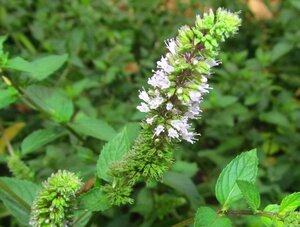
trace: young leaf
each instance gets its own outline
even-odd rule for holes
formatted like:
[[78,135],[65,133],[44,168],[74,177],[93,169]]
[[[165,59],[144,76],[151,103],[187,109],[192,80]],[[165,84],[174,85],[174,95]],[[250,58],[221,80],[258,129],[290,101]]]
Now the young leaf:
[[38,189],[38,186],[30,182],[13,178],[1,177],[0,180],[0,198],[3,202],[5,206],[16,219],[22,224],[28,223],[31,210],[31,205]]
[[300,208],[300,192],[296,192],[296,193],[291,194],[285,197],[282,201],[279,208],[279,212],[281,213],[285,213],[291,211],[295,211],[299,206]]
[[17,100],[18,94],[18,93],[16,89],[12,87],[10,87],[6,89],[0,89],[0,109],[5,107],[13,103]]
[[220,203],[223,207],[223,209],[228,209],[229,205],[241,198],[242,194],[236,183],[237,180],[244,180],[253,183],[255,182],[256,177],[258,169],[258,159],[256,153],[256,149],[243,153],[238,156],[234,159],[224,168],[219,177],[217,181],[215,189],[217,198]]
[[68,122],[70,119],[73,113],[73,103],[67,97],[63,90],[53,88],[49,88],[42,86],[32,85],[26,89],[25,94],[27,96],[32,100],[33,100],[35,104],[36,104],[43,109],[42,110],[51,116],[55,121],[60,122]]
[[32,133],[26,137],[23,141],[21,145],[21,150],[23,154],[28,154],[35,151],[45,145],[55,140],[61,136],[63,135],[63,131],[61,129],[55,128],[48,128],[50,129],[46,129],[38,130]]
[[108,171],[111,165],[112,164],[116,161],[118,161],[122,159],[123,155],[129,151],[130,145],[127,133],[127,129],[126,127],[112,139],[107,143],[103,147],[97,163],[97,173],[99,177],[107,181],[111,181],[111,177],[108,173]]
[[260,204],[260,196],[258,191],[254,184],[250,182],[242,180],[237,180],[237,184],[244,198],[252,210],[255,211],[259,208]]
[[101,140],[108,141],[113,138],[116,134],[115,130],[107,123],[105,121],[98,119],[88,117],[84,117],[75,121],[74,123],[70,124],[72,128],[76,131],[85,135],[93,137]]
[[200,205],[201,201],[204,202],[202,197],[200,195],[195,185],[191,179],[184,174],[171,171],[169,171],[164,175],[163,179],[163,183],[167,185],[184,194],[189,200],[193,208],[195,208],[195,209]]
[[231,227],[232,225],[230,219],[223,217],[218,216],[216,212],[212,209],[208,207],[199,207],[196,214],[194,222],[194,227]]
[[[282,221],[276,218],[276,216],[272,217],[268,217],[262,216],[260,219],[264,226],[269,227],[284,227],[284,225]],[[271,212],[278,213],[279,211],[279,205],[275,204],[270,204],[264,208],[264,212]]]
[[100,188],[93,188],[86,193],[80,196],[79,199],[79,208],[82,209],[86,209],[90,211],[103,211],[109,208],[110,206],[109,202],[107,201],[106,197]]
[[30,77],[40,81],[45,79],[50,75],[54,73],[57,70],[65,63],[68,58],[68,57],[67,53],[63,55],[52,55],[41,58],[34,61],[33,62],[29,62],[20,57],[16,57],[12,59],[9,59],[7,64],[4,67],[16,70],[17,70],[28,73]]

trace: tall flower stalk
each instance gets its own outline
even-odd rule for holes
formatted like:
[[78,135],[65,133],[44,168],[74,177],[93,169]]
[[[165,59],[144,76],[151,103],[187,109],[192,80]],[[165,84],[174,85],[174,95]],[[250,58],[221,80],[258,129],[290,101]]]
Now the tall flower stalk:
[[177,37],[165,41],[168,53],[157,62],[157,68],[153,71],[153,75],[148,79],[148,83],[151,87],[147,90],[143,88],[139,93],[139,97],[142,101],[137,107],[138,110],[147,114],[146,118],[142,123],[142,130],[131,151],[125,156],[123,160],[114,164],[111,168],[111,173],[114,177],[113,183],[104,187],[112,204],[122,204],[133,201],[130,197],[133,185],[140,179],[150,180],[152,179],[159,180],[172,163],[172,155],[173,145],[177,142],[184,140],[190,143],[194,143],[197,139],[198,133],[195,132],[191,124],[191,120],[199,118],[201,113],[200,103],[211,88],[208,83],[208,79],[212,72],[212,68],[222,63],[216,59],[220,48],[220,43],[225,41],[228,37],[236,33],[241,23],[241,21],[237,13],[232,13],[222,9],[218,9],[215,15],[212,10],[201,17],[197,15],[194,27],[184,26],[179,29]]

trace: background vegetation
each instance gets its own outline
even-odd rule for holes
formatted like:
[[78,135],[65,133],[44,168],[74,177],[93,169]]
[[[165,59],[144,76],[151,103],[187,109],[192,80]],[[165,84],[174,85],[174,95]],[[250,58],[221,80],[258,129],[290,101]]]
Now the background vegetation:
[[[87,187],[93,182],[97,159],[103,144],[126,125],[133,138],[138,130],[138,123],[144,116],[135,109],[138,102],[138,91],[146,82],[156,62],[165,51],[164,40],[175,35],[181,25],[193,23],[196,14],[211,8],[222,6],[234,11],[240,10],[243,21],[240,33],[224,45],[221,59],[223,63],[210,80],[214,89],[206,98],[202,106],[203,112],[202,119],[194,123],[201,134],[199,141],[192,145],[182,143],[175,153],[175,164],[162,183],[141,184],[137,186],[134,195],[135,205],[119,207],[96,213],[85,220],[89,226],[130,226],[171,226],[191,216],[199,205],[208,204],[212,206],[217,203],[213,196],[216,179],[222,168],[234,157],[242,151],[257,147],[260,159],[259,188],[262,195],[262,204],[277,203],[288,193],[300,190],[300,75],[299,64],[300,30],[300,2],[296,0],[203,1],[163,0],[139,1],[135,0],[109,1],[72,0],[56,1],[36,0],[12,1],[0,0],[0,34],[9,36],[4,48],[14,56],[21,56],[29,61],[50,54],[69,54],[68,62],[63,68],[47,79],[38,84],[58,89],[73,102],[74,109],[69,126],[57,123],[43,113],[33,109],[21,99],[9,107],[3,94],[6,86],[4,82],[0,81],[0,115],[1,127],[0,146],[1,176],[12,176],[7,166],[8,153],[5,140],[8,138],[14,150],[35,174],[33,180],[39,183],[47,178],[53,172],[62,169],[79,172]],[[31,147],[33,141],[28,140],[28,136],[35,131],[49,129],[53,136],[42,145]],[[10,216],[4,206],[0,204],[0,222],[2,226],[19,226],[18,222]],[[34,82],[23,73],[14,73],[8,75],[22,81],[21,86],[27,87]],[[235,219],[237,226],[256,226],[256,218]],[[97,122],[80,121],[83,117],[98,118]],[[69,127],[79,135],[80,141],[71,133]],[[93,126],[91,131],[87,131],[85,125]]]

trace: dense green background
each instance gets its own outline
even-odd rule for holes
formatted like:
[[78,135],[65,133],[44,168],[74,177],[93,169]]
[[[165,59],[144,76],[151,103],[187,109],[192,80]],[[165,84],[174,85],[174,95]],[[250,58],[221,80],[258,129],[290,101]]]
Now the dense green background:
[[[262,196],[262,205],[278,202],[288,192],[299,191],[300,185],[300,52],[300,5],[298,0],[284,0],[275,4],[265,3],[273,13],[273,18],[266,20],[257,20],[248,7],[243,1],[179,1],[147,0],[111,1],[69,0],[59,1],[37,0],[0,0],[0,35],[9,35],[5,47],[13,56],[20,56],[29,60],[49,54],[69,54],[68,63],[54,75],[39,84],[51,87],[61,88],[73,102],[75,110],[72,119],[85,115],[103,120],[117,131],[129,123],[133,132],[136,128],[134,124],[142,119],[143,115],[136,110],[138,90],[143,86],[147,87],[146,81],[160,56],[165,53],[164,40],[175,35],[180,25],[193,24],[196,13],[201,13],[209,7],[225,7],[233,11],[240,11],[243,21],[240,33],[223,46],[224,50],[220,57],[223,63],[210,78],[213,89],[202,105],[203,117],[194,123],[201,136],[198,142],[192,145],[182,143],[174,153],[176,160],[172,172],[167,175],[164,183],[154,183],[150,185],[138,184],[134,194],[136,201],[135,205],[111,209],[94,215],[89,224],[99,226],[169,226],[192,216],[199,204],[217,205],[214,195],[214,185],[217,177],[221,170],[231,159],[242,151],[257,147],[261,166],[258,185]],[[67,133],[63,133],[55,141],[27,154],[21,154],[22,159],[36,172],[35,182],[40,182],[45,179],[53,172],[61,168],[78,172],[86,182],[94,176],[98,154],[94,153],[91,149],[100,151],[105,141],[90,137],[79,146],[75,138]],[[16,151],[20,149],[22,141],[33,131],[51,127],[56,124],[43,115],[27,107],[20,101],[15,104],[0,110],[0,119],[3,127],[7,128],[17,122],[25,122],[25,128],[11,141]],[[16,221],[9,217],[4,207],[0,204],[0,223],[4,226],[17,226]],[[1,176],[10,176],[6,163],[7,153],[1,152]],[[25,87],[32,83],[25,75],[13,73],[10,77],[17,77]],[[237,225],[255,226],[255,218],[251,219],[234,220]],[[1,80],[0,89],[5,86]]]

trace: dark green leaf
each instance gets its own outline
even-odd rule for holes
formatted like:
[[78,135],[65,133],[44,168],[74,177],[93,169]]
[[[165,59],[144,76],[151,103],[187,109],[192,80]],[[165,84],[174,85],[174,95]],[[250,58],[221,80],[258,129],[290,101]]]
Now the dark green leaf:
[[171,187],[177,191],[185,195],[189,200],[192,206],[192,207],[196,209],[200,204],[202,202],[204,202],[197,189],[195,185],[189,177],[188,177],[184,174],[179,173],[170,171],[165,174],[163,178],[163,183]]
[[85,135],[93,137],[101,140],[108,141],[113,138],[116,134],[115,130],[107,123],[105,121],[98,119],[87,117],[83,117],[70,124],[72,128],[76,131]]
[[31,210],[31,205],[38,190],[38,186],[30,182],[13,178],[1,177],[0,180],[0,198],[3,202],[5,206],[16,219],[23,225],[29,222],[29,218]]
[[227,209],[231,204],[241,198],[242,194],[236,183],[237,180],[244,180],[249,182],[254,183],[257,175],[258,167],[258,159],[256,153],[256,149],[243,153],[238,156],[234,159],[224,168],[219,177],[217,181],[215,191],[216,189],[216,197],[223,207],[223,209]]
[[5,67],[17,70],[28,73],[30,77],[31,77],[37,80],[43,80],[60,68],[66,61],[68,58],[68,54],[63,54],[65,55],[52,55],[38,59],[32,62],[29,62],[20,57],[15,57],[17,58],[10,59]]
[[98,160],[97,165],[97,173],[99,177],[107,181],[111,181],[111,178],[108,173],[110,166],[116,161],[117,161],[121,160],[125,153],[129,152],[130,145],[127,133],[127,129],[126,127],[112,139],[107,143],[103,147]]
[[289,121],[286,116],[279,112],[273,111],[271,112],[269,112],[261,113],[259,117],[261,121],[262,121],[273,124],[281,126],[285,126],[285,127],[289,125]]
[[274,47],[271,52],[272,60],[272,62],[274,62],[276,61],[289,52],[293,49],[293,44],[291,42],[283,41],[278,43],[274,46]]
[[208,207],[199,207],[196,214],[194,222],[194,227],[231,227],[232,225],[230,219],[223,217],[218,216],[216,212],[212,209]]
[[23,154],[27,154],[35,151],[47,144],[55,140],[60,137],[63,133],[62,130],[61,130],[57,128],[48,128],[50,129],[46,129],[38,130],[32,133],[26,137],[23,141],[21,145],[21,150]]
[[73,105],[72,101],[68,99],[63,90],[58,89],[54,88],[49,88],[42,86],[32,85],[26,89],[25,94],[27,96],[37,105],[45,112],[51,116],[55,121],[62,122],[68,122],[70,119],[73,113]]
[[0,89],[0,109],[5,107],[13,103],[17,100],[18,96],[18,93],[16,89],[12,87],[10,87],[6,89]]
[[258,191],[254,184],[250,182],[242,180],[237,180],[237,184],[244,198],[252,210],[255,211],[259,208],[260,204],[260,196]]
[[93,188],[79,197],[79,208],[82,209],[86,209],[90,211],[103,211],[111,207],[106,197],[100,188]]

